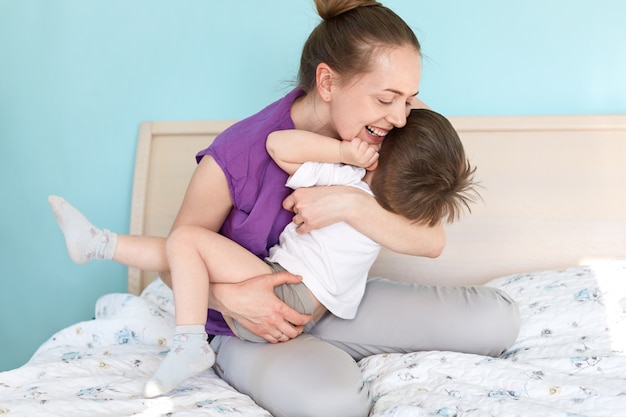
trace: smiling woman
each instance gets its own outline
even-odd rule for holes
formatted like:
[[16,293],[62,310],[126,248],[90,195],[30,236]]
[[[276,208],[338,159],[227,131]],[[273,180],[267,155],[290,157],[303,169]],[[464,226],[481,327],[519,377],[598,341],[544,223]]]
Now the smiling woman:
[[[380,143],[391,129],[404,126],[407,114],[419,89],[421,73],[421,58],[419,45],[408,44],[395,48],[381,46],[371,49],[372,58],[371,67],[364,73],[348,79],[345,74],[338,73],[329,63],[321,62],[317,68],[317,76],[319,80],[318,90],[323,103],[332,103],[334,123],[319,132],[326,135],[346,139],[357,137],[367,142]],[[306,96],[294,105],[294,111],[314,105],[310,96]]]
[[[48,193],[62,194],[86,212],[93,221],[122,232],[128,228],[131,177],[137,127],[142,120],[242,119],[285,94],[284,82],[295,78],[299,52],[309,30],[317,23],[313,1],[274,0],[268,9],[266,2],[174,2],[163,0],[140,0],[125,2],[57,0],[52,7],[48,1],[0,1],[0,48],[3,52],[3,75],[0,82],[0,154],[9,156],[0,167],[0,182],[6,204],[0,222],[4,244],[0,256],[4,279],[0,280],[0,307],[1,371],[18,367],[57,329],[93,317],[95,300],[105,293],[126,291],[126,268],[109,262],[77,267],[68,260],[60,233],[45,202]],[[621,17],[626,14],[626,3],[613,0],[530,2],[507,3],[484,0],[462,3],[387,0],[383,3],[400,14],[417,33],[423,46],[424,70],[419,93],[431,107],[447,115],[580,114],[626,113],[625,95],[626,50],[620,47],[626,33]],[[453,268],[456,277],[483,281],[507,269],[505,263],[490,265],[483,260],[494,257],[480,245],[486,240],[472,239],[455,227],[448,230],[446,251],[436,260],[420,259],[420,279],[435,285],[446,271],[439,262],[467,254]],[[538,243],[536,232],[547,231],[540,222],[518,227],[494,218],[499,237],[486,243],[507,253],[508,266],[528,270],[554,259],[555,250],[567,249],[590,232],[575,221],[552,228],[569,234],[563,246],[548,238],[551,250],[542,252],[536,243],[530,252],[519,252],[512,238],[523,237]],[[516,197],[488,204],[491,215],[515,205],[535,210],[537,200]],[[196,166],[189,156],[208,145],[208,141],[194,145],[191,154],[179,155],[175,145],[166,164]],[[593,248],[617,251],[623,242],[610,223],[605,224],[605,242]],[[484,151],[495,170],[505,161],[494,157],[512,150],[496,139]],[[575,188],[568,201],[569,214],[592,203]],[[140,382],[124,393],[127,397],[141,391],[141,384],[159,363],[155,358],[136,378]],[[516,176],[516,186],[527,184],[529,174],[544,184],[544,178],[535,169]],[[496,174],[490,200],[510,186]],[[609,174],[596,183],[616,187],[622,184]],[[471,223],[474,234],[484,237],[484,225],[479,220]],[[414,279],[414,268],[395,272],[404,279]],[[486,171],[484,159],[476,162],[481,173]],[[563,153],[554,161],[564,161],[572,146]],[[591,169],[585,157],[579,166]],[[528,163],[512,158],[522,168]],[[542,187],[544,197],[554,195]],[[24,391],[19,399],[35,394]],[[587,155],[596,154],[592,145]],[[384,277],[393,277],[387,268]]]
[[[274,287],[285,284],[295,286],[301,278],[286,272],[258,276],[236,283],[209,283],[203,257],[195,251],[182,251],[181,235],[192,228],[206,234],[224,234],[211,243],[212,253],[236,242],[256,256],[267,257],[268,248],[278,243],[278,234],[291,220],[297,224],[300,234],[344,221],[372,240],[393,250],[417,256],[438,257],[445,239],[442,223],[423,224],[383,209],[372,195],[350,186],[303,187],[290,194],[284,185],[288,175],[272,162],[265,148],[268,135],[277,130],[298,129],[345,140],[360,139],[366,143],[378,145],[390,130],[404,127],[421,78],[421,47],[414,33],[399,16],[376,1],[316,1],[322,20],[304,44],[297,88],[264,109],[224,130],[209,147],[197,154],[198,163],[168,239],[114,234],[103,243],[115,246],[98,251],[123,264],[146,269],[161,269],[161,279],[173,285],[177,317],[172,349],[145,387],[144,394],[149,397],[160,395],[215,363],[219,375],[277,415],[299,415],[304,408],[312,415],[328,416],[367,415],[372,401],[354,359],[361,359],[364,345],[370,353],[387,353],[439,348],[497,356],[515,340],[519,326],[516,306],[503,292],[489,287],[442,289],[381,280],[367,284],[356,317],[348,321],[330,314],[325,315],[310,334],[298,336],[311,317],[297,312],[275,297]],[[52,207],[68,240],[75,239],[74,222],[58,204]],[[395,322],[413,337],[399,337],[393,330],[385,334],[381,325],[372,335],[371,318],[375,316],[379,322]],[[252,343],[234,337],[233,322],[271,343]],[[435,326],[432,317],[455,321],[464,331],[451,343],[444,323]],[[298,394],[286,399],[283,392],[296,385]],[[93,227],[88,224],[83,235],[94,236]],[[206,306],[212,307],[205,326]],[[212,337],[211,348],[206,343],[207,332]],[[324,394],[316,381],[325,381]],[[430,335],[427,341],[420,337],[426,330]],[[260,362],[268,372],[257,371]],[[484,335],[478,340],[473,336],[477,331]],[[414,317],[429,317],[428,322]]]
[[[452,414],[457,410],[467,410],[468,416],[526,414],[560,417],[566,409],[570,414],[600,417],[619,414],[626,406],[623,390],[626,367],[623,312],[626,292],[626,221],[624,217],[626,170],[621,157],[626,149],[626,116],[616,116],[467,117],[451,118],[472,160],[480,165],[477,174],[485,204],[475,205],[472,215],[449,227],[447,252],[435,260],[386,252],[376,262],[371,275],[450,285],[479,284],[497,276],[486,285],[508,291],[520,307],[522,328],[516,342],[498,358],[447,351],[428,351],[368,356],[357,363],[374,399],[371,417]],[[170,345],[174,318],[172,292],[153,271],[128,270],[129,294],[107,294],[96,305],[96,319],[74,324],[51,336],[26,367],[0,374],[0,410],[11,415],[63,414],[69,403],[77,416],[89,417],[101,413],[103,401],[119,415],[161,415],[169,410],[203,417],[209,412],[230,416],[266,416],[270,414],[228,385],[210,370],[184,382],[178,389],[157,399],[145,399],[137,394]],[[167,237],[195,165],[187,157],[210,142],[234,121],[143,122],[139,138],[133,196],[131,233]],[[364,327],[380,329],[391,327],[385,320],[382,303]],[[347,320],[334,339],[341,341],[352,323]],[[562,150],[568,142],[573,143],[564,159]],[[533,172],[528,172],[528,160],[534,158]],[[299,360],[292,357],[289,366],[298,366]],[[409,332],[398,327],[398,337]],[[575,192],[555,193],[555,189]]]
[[[332,2],[317,2],[318,11],[324,22],[316,27],[310,35],[302,50],[297,86],[308,94],[294,102],[292,116],[297,129],[310,130],[327,136],[347,139],[357,137],[368,142],[382,142],[385,132],[404,125],[411,101],[418,94],[421,75],[421,47],[413,31],[403,22],[396,22],[397,15],[387,8],[381,8],[376,1],[353,2],[349,1],[338,7]],[[322,122],[308,118],[306,110],[311,108],[328,113],[317,115]],[[385,10],[377,13],[366,13],[371,10]],[[324,121],[332,117],[331,124]]]

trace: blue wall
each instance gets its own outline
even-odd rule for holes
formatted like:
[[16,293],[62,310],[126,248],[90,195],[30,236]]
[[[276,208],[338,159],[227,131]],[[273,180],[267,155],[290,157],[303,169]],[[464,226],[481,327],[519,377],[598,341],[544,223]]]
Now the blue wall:
[[[107,261],[75,266],[67,256],[61,235],[45,200],[49,193],[62,194],[86,213],[94,223],[127,233],[137,125],[144,120],[243,118],[285,93],[295,77],[301,46],[317,20],[312,0],[240,0],[231,2],[155,0],[0,0],[0,188],[3,194],[0,221],[0,371],[20,366],[55,330],[93,317],[94,303],[101,294],[126,290],[126,268]],[[422,42],[425,58],[421,98],[446,115],[626,113],[626,2],[619,0],[544,0],[513,1],[491,0],[461,1],[389,0],[384,2],[405,18]]]

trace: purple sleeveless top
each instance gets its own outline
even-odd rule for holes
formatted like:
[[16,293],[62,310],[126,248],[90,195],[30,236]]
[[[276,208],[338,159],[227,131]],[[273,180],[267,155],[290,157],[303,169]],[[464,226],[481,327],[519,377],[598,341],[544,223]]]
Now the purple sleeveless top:
[[[204,155],[211,155],[225,174],[234,206],[222,226],[220,233],[238,243],[261,258],[267,257],[269,248],[278,243],[279,235],[294,215],[282,208],[282,202],[292,191],[285,186],[288,175],[277,166],[266,151],[266,139],[270,132],[295,128],[290,115],[291,106],[296,98],[304,94],[301,90],[295,89],[288,94],[259,112],[233,125],[218,135],[211,145],[197,154],[195,159],[199,162]],[[219,312],[209,309],[206,328],[208,334],[234,335]]]

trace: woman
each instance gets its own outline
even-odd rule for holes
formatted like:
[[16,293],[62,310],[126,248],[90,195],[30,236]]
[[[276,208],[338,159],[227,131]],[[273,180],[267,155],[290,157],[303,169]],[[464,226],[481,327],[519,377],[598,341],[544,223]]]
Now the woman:
[[[264,148],[267,135],[273,131],[297,128],[344,139],[357,137],[369,143],[380,143],[391,129],[403,127],[411,106],[419,106],[418,94],[421,71],[420,45],[411,29],[395,13],[375,1],[315,0],[322,21],[314,30],[303,48],[297,88],[267,108],[223,132],[209,148],[197,154],[198,164],[173,227],[190,224],[202,226],[225,235],[263,258],[286,224],[293,220],[304,233],[342,220],[381,244],[396,251],[419,256],[438,257],[446,241],[442,224],[433,227],[412,223],[379,207],[374,198],[356,189],[341,186],[300,189],[292,194],[284,187],[286,174],[271,161]],[[497,356],[515,341],[519,328],[517,307],[505,294],[490,288],[439,288],[381,280],[370,280],[355,320],[342,320],[327,314],[309,334],[298,336],[310,317],[293,311],[274,296],[273,286],[298,282],[299,278],[286,273],[255,277],[238,284],[211,285],[209,318],[205,329],[214,336],[210,344],[217,353],[215,371],[238,390],[248,395],[275,416],[367,416],[372,405],[356,361],[370,354],[430,350],[451,350]],[[114,248],[97,248],[95,257],[109,258],[139,268],[168,271],[164,239],[118,235],[99,230]],[[233,335],[219,312],[232,317],[247,329],[272,343],[262,344],[243,341]],[[77,255],[74,260],[83,261],[94,256]],[[167,272],[161,276],[168,283]]]

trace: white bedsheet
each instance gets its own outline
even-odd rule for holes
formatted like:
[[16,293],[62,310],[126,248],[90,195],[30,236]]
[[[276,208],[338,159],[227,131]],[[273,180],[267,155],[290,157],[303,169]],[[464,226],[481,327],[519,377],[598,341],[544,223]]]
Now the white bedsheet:
[[[498,359],[451,352],[426,352],[372,356],[361,361],[360,365],[374,400],[371,416],[383,417],[426,416],[561,416],[565,417],[626,416],[626,261],[593,267],[589,266],[519,275],[498,279],[488,284],[504,289],[519,303],[522,317],[522,331],[514,346]],[[155,281],[138,297],[126,294],[104,295],[97,303],[95,320],[78,323],[58,332],[40,347],[29,362],[20,368],[0,374],[0,414],[11,416],[221,416],[270,416],[248,397],[237,392],[217,377],[211,370],[189,380],[168,396],[145,400],[140,394],[144,382],[151,375],[166,352],[173,325],[171,292],[159,281]]]

